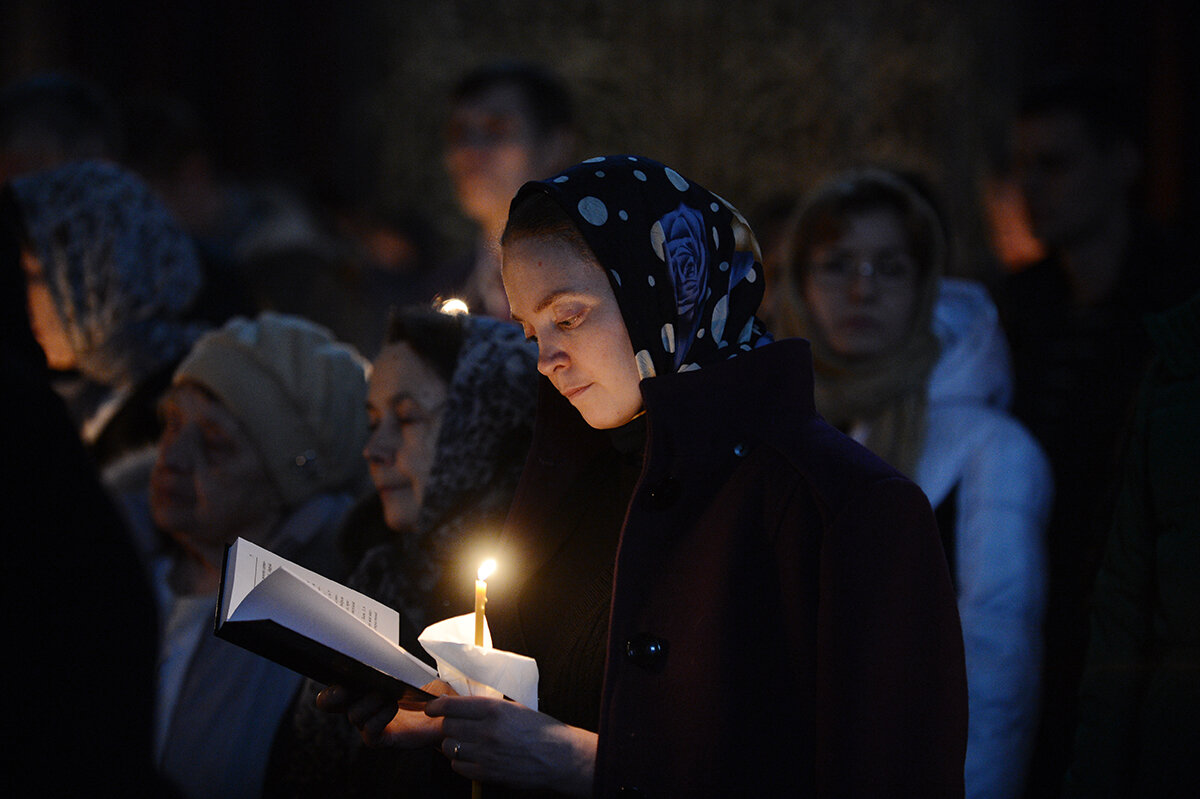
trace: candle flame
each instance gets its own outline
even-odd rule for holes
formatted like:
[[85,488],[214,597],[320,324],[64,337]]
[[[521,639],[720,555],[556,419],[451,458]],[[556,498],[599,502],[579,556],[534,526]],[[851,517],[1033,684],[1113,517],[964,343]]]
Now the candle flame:
[[495,559],[488,559],[481,564],[477,572],[478,580],[485,581],[495,570],[497,565]]
[[442,302],[439,308],[440,312],[450,315],[460,315],[469,313],[469,307],[463,300],[456,298],[449,298]]

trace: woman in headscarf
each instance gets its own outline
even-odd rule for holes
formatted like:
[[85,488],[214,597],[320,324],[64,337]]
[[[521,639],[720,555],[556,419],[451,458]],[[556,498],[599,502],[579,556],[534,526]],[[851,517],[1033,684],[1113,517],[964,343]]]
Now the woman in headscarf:
[[817,188],[797,215],[786,243],[778,328],[782,334],[804,336],[812,341],[817,411],[915,481],[931,500],[956,584],[967,666],[970,720],[965,771],[966,796],[976,799],[1011,799],[1022,794],[1037,725],[1046,573],[1043,536],[1054,492],[1049,465],[1035,439],[1005,411],[1013,390],[1008,351],[995,309],[982,286],[966,280],[943,278],[947,247],[937,210],[908,178],[877,167],[844,173]]
[[540,712],[500,698],[443,696],[427,704],[428,725],[396,708],[373,717],[356,705],[349,713],[369,737],[399,744],[438,742],[458,773],[484,784],[489,796],[500,786],[606,796],[636,789],[649,795],[717,795],[960,796],[967,720],[961,637],[950,577],[928,502],[915,485],[820,419],[813,407],[808,343],[798,340],[774,343],[754,315],[762,294],[761,258],[751,230],[731,205],[670,168],[641,157],[614,156],[587,160],[552,179],[526,184],[514,200],[503,241],[503,278],[514,316],[538,346],[542,388],[533,444],[496,559],[510,565],[489,580],[489,617],[496,645],[535,657],[539,666]]
[[164,205],[137,176],[115,165],[85,160],[14,179],[6,189],[3,210],[6,234],[17,236],[27,277],[30,319],[50,365],[61,377],[56,381],[76,419],[82,437],[101,469],[140,449],[148,467],[158,430],[155,404],[169,385],[173,370],[207,325],[186,318],[203,286],[202,264],[190,239]]
[[[515,325],[484,317],[453,315],[417,307],[398,310],[390,320],[387,340],[372,365],[367,394],[367,412],[371,430],[363,451],[376,490],[352,511],[340,535],[349,562],[359,564],[347,584],[401,611],[401,643],[408,652],[428,658],[416,637],[427,625],[471,610],[476,567],[488,556],[504,522],[528,450],[536,404],[536,351]],[[407,753],[369,749],[345,719],[319,712],[313,700],[323,686],[309,679],[280,731],[266,795],[283,797],[378,796],[389,792],[421,796],[467,788],[436,751]]]
[[366,434],[366,361],[350,346],[337,341],[327,330],[299,317],[265,312],[253,319],[237,317],[200,338],[178,367],[160,405],[163,427],[147,490],[121,497],[138,541],[157,541],[157,548],[144,553],[159,600],[161,633],[156,685],[155,750],[159,770],[189,799],[260,797],[273,732],[302,682],[297,673],[212,635],[225,549],[238,538],[248,539],[293,562],[336,579],[344,578],[335,543],[340,525],[367,481],[360,453]]

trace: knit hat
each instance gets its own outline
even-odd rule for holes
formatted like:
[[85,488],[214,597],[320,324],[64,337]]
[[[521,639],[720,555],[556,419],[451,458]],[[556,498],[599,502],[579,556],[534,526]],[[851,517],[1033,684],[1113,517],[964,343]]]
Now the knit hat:
[[299,317],[265,311],[252,321],[240,316],[200,338],[174,374],[173,384],[196,383],[211,391],[241,422],[288,507],[294,507],[319,493],[356,489],[364,478],[365,466],[361,453],[367,436],[366,401],[366,362],[351,346],[335,341],[328,330]]

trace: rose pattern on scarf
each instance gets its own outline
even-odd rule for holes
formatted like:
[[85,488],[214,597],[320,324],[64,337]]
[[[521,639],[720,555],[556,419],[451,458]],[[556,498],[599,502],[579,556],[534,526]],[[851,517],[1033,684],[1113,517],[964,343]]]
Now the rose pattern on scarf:
[[674,356],[674,366],[678,367],[694,339],[698,322],[696,311],[703,299],[703,293],[708,281],[709,260],[708,251],[704,241],[704,219],[700,212],[682,203],[674,210],[664,215],[651,227],[651,241],[656,254],[665,262],[674,293],[677,319],[683,329],[679,331],[664,331],[664,345],[670,340],[669,350]]

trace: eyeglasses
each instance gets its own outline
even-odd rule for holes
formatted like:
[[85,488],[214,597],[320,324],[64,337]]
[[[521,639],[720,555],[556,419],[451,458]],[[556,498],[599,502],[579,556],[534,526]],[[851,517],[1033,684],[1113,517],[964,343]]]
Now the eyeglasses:
[[906,253],[882,253],[873,258],[855,258],[845,252],[811,262],[810,271],[813,279],[828,287],[835,288],[846,288],[858,277],[871,277],[880,288],[891,288],[904,285],[915,276],[917,270],[915,260]]

